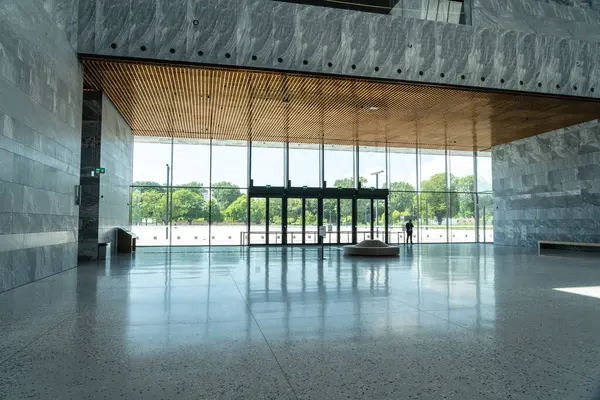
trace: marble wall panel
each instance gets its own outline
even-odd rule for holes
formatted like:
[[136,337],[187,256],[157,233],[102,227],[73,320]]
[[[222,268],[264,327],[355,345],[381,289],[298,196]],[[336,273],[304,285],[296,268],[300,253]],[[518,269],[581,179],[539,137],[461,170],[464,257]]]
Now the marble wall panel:
[[370,28],[369,22],[372,16],[367,13],[356,13],[344,13],[342,23],[342,37],[341,46],[346,49],[346,56],[342,61],[342,70],[348,70],[352,69],[352,65],[356,65],[354,70],[357,74],[364,75],[369,75],[375,66],[372,63],[374,49],[371,45]]
[[568,2],[561,2],[553,0],[507,0],[503,1],[493,0],[474,0],[473,7],[473,25],[494,27],[518,31],[590,41],[600,41],[600,27],[598,23],[600,19],[600,14],[596,5]]
[[145,0],[130,0],[130,5],[127,23],[127,27],[129,56],[134,57],[144,57],[151,53],[156,53],[157,49],[156,44],[157,8],[158,2],[149,2]]
[[298,45],[294,63],[296,70],[318,72],[322,71],[324,65],[331,61],[333,68],[340,68],[341,64],[339,55],[341,47],[341,18],[334,18],[340,14],[332,13],[322,13],[319,7],[298,7],[295,16],[294,30],[293,34]]
[[[377,18],[372,18],[369,25],[370,31],[370,45],[373,49],[372,54],[372,65],[378,67],[379,71],[372,70],[373,77],[384,76],[390,76],[396,74],[399,67],[394,58],[396,49],[394,45],[396,37],[395,33],[396,29],[393,25],[394,20],[385,16],[380,16]],[[404,47],[400,49],[403,51]]]
[[494,203],[494,227],[495,243],[501,244],[536,247],[538,240],[553,240],[598,243],[600,223],[600,125],[597,120],[510,143],[494,147],[492,156]]
[[114,55],[126,55],[129,51],[128,45],[130,25],[129,17],[131,9],[131,0],[104,0],[98,3],[95,14],[96,20],[95,48],[98,50],[103,49],[110,49]]
[[[239,62],[245,63],[249,65],[260,64],[271,62],[276,58],[274,53],[275,41],[275,33],[274,25],[275,9],[270,7],[268,8],[261,7],[261,4],[250,1],[245,1],[238,16],[237,43],[237,55]],[[285,58],[291,56],[286,53]],[[277,49],[278,53],[281,50]]]
[[187,45],[187,28],[191,20],[191,11],[187,0],[158,0],[156,10],[155,56],[159,58],[179,60],[182,53],[186,51]]
[[[187,39],[188,52],[191,61],[205,63],[216,63],[230,65],[234,64],[237,51],[238,34],[237,33],[239,15],[242,11],[242,7],[247,3],[234,0],[218,0],[217,2],[211,1],[194,1],[190,3],[192,23],[188,28]],[[225,54],[231,55],[228,59]]]
[[72,116],[81,114],[82,72],[70,40],[78,36],[74,21],[76,4],[69,0],[44,1],[24,0],[7,0],[0,2],[0,152],[0,211],[0,291],[7,290],[76,266],[78,209],[75,203],[75,187],[78,183],[81,134],[81,122]]
[[[296,62],[299,45],[298,37],[296,35],[297,31],[295,28],[298,5],[291,3],[275,2],[272,8],[272,14],[262,13],[261,18],[257,23],[263,23],[263,18],[270,18],[271,20],[266,26],[270,26],[273,46],[272,55],[270,58],[272,67],[282,69],[292,69]],[[271,42],[269,41],[264,43],[269,47]]]
[[[348,44],[351,40],[347,37],[348,31],[344,31],[344,14],[332,9],[322,13],[315,8],[299,7],[299,13],[303,15],[302,21],[316,17],[312,23],[301,28],[303,33],[303,37],[302,41],[306,56],[310,56],[309,66],[315,65],[315,72],[328,71],[336,72],[337,71],[351,71],[350,74],[357,74],[356,68],[352,68],[351,57],[351,48]],[[328,67],[330,62],[333,67]],[[309,59],[305,57],[302,59]]]
[[[96,7],[92,11],[87,4],[79,8],[80,52],[221,65],[305,71],[430,83],[447,83],[471,87],[578,96],[597,97],[599,92],[590,90],[593,80],[585,75],[595,73],[596,46],[589,39],[577,40],[573,37],[563,37],[559,30],[566,26],[561,21],[577,20],[577,26],[594,25],[598,15],[596,9],[562,5],[534,0],[529,5],[521,1],[473,0],[473,26],[458,25],[401,16],[393,16],[262,0],[179,0],[169,3],[167,14],[165,0],[128,0],[131,10],[127,19],[128,42],[115,49],[89,47],[90,38],[100,34],[85,24],[90,19],[115,26],[98,28],[103,32],[120,32],[121,20],[110,21],[90,14],[103,15],[111,1],[95,0]],[[532,21],[543,22],[551,31],[541,33],[535,29],[535,24],[523,23],[516,15],[536,14]],[[558,25],[544,22],[546,18],[554,18]],[[141,52],[142,41],[147,42],[145,52]],[[504,18],[503,23],[497,23],[498,18]],[[468,1],[464,9],[471,9]],[[16,79],[20,76],[8,71]]]

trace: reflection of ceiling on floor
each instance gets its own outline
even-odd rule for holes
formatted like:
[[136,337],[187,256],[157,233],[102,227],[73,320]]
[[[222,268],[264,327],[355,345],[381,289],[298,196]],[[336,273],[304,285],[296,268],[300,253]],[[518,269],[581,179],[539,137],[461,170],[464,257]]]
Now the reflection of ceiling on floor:
[[203,67],[173,66],[87,59],[84,63],[86,72],[85,79],[87,88],[104,90],[130,124],[137,136],[172,136],[180,138],[210,138],[228,140],[286,141],[301,143],[318,143],[376,145],[399,147],[447,148],[465,150],[486,150],[492,146],[568,126],[600,117],[599,103],[581,100],[492,92],[481,92],[435,87],[264,71],[232,70]]

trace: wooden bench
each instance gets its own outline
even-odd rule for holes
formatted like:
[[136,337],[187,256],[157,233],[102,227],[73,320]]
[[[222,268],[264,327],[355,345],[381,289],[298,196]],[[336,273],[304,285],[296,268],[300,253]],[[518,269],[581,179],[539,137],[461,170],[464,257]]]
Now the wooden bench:
[[120,253],[126,253],[124,254],[135,252],[136,248],[137,236],[130,231],[126,229],[122,228],[117,228],[117,252]]
[[587,248],[586,251],[600,252],[600,243],[586,243],[574,242],[554,241],[542,240],[538,242],[538,250],[540,251],[544,249],[557,249],[574,250],[580,248]]

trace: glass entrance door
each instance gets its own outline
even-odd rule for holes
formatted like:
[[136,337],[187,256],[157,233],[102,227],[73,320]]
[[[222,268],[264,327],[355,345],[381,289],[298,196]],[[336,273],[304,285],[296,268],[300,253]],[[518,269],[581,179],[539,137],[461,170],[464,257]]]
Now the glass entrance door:
[[326,235],[324,239],[324,244],[339,244],[339,236],[340,228],[339,222],[340,220],[338,203],[339,205],[339,199],[323,199],[323,225],[326,229]]
[[357,199],[357,242],[359,243],[364,240],[373,239],[373,223],[372,218],[373,214],[372,205],[372,199]]
[[267,198],[267,205],[266,210],[268,215],[267,222],[267,244],[273,244],[277,245],[283,243],[283,234],[284,224],[282,224],[282,210],[283,198]]
[[287,240],[287,244],[293,245],[302,244],[303,236],[303,199],[297,198],[287,198],[287,230],[286,234]]
[[267,230],[266,225],[267,217],[266,206],[267,198],[250,198],[250,228],[248,238],[248,244],[267,244]]
[[339,244],[351,244],[353,237],[353,228],[354,224],[352,218],[352,199],[339,199]]

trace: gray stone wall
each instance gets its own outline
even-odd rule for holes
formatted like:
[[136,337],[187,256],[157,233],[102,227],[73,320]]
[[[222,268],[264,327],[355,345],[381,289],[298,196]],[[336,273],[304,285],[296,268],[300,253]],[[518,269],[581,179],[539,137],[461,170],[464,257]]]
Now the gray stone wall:
[[115,228],[120,227],[130,228],[129,208],[130,198],[130,187],[132,183],[133,143],[133,135],[130,127],[108,98],[103,95],[102,110],[102,126],[100,163],[102,167],[106,168],[106,174],[100,176],[100,194],[98,227],[99,231],[98,236],[101,242],[112,241],[113,251],[116,251],[116,232]]
[[81,136],[82,70],[65,32],[55,24],[56,17],[44,8],[43,2],[34,0],[2,0],[0,4],[0,292],[76,266],[78,219],[78,208],[75,204],[75,188],[79,181],[79,171]]
[[[87,92],[84,94],[81,163],[81,181],[82,195],[80,213],[79,238],[79,258],[83,260],[97,260],[98,243],[111,242],[111,251],[116,253],[116,227],[129,228],[129,196],[132,177],[133,138],[131,129],[110,100],[99,92]],[[106,174],[94,174],[95,168],[105,168]]]
[[415,82],[577,96],[600,97],[600,44],[561,37],[498,28],[494,26],[472,26],[378,14],[263,0],[135,0],[129,3],[118,0],[90,0],[79,4],[78,51],[83,54],[270,69],[299,71]]
[[521,32],[555,36],[591,42],[600,42],[600,1],[593,0],[474,0],[473,11],[473,26],[481,26],[496,27]]
[[600,243],[600,123],[596,120],[591,122],[585,123],[494,147],[492,151],[494,207],[494,240],[496,244],[536,247],[538,240],[553,240],[575,242],[589,242]]

